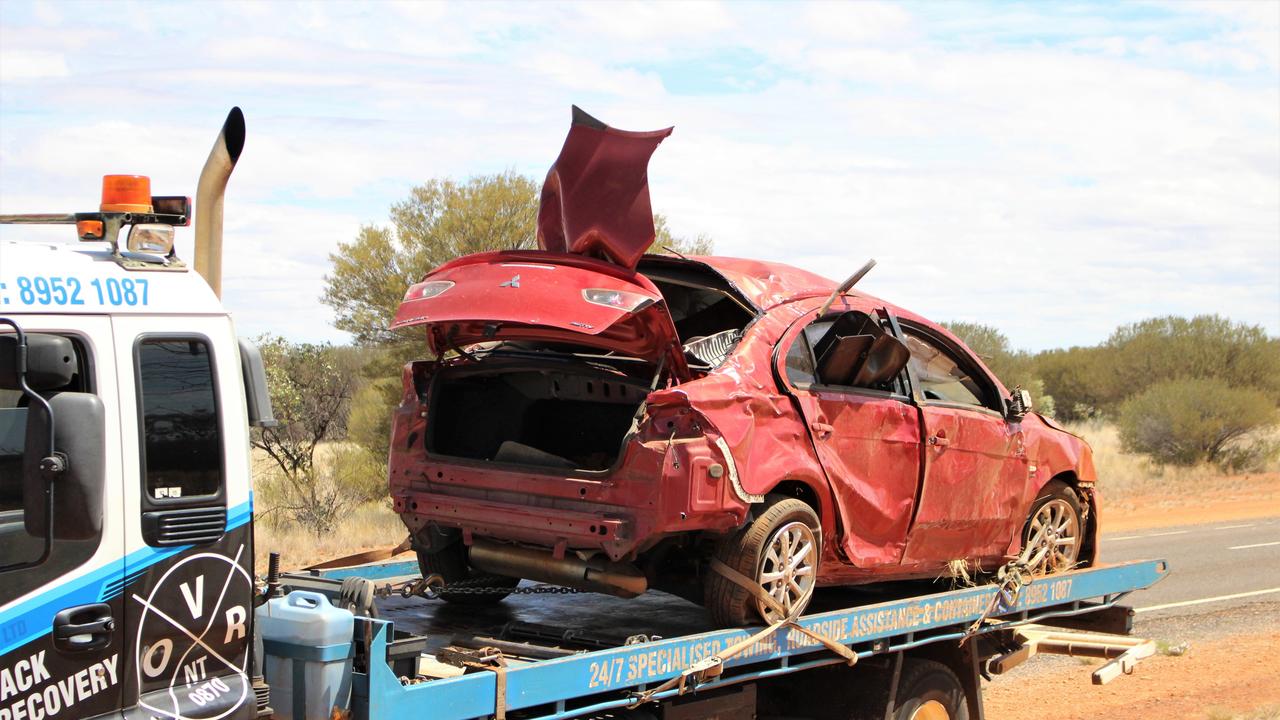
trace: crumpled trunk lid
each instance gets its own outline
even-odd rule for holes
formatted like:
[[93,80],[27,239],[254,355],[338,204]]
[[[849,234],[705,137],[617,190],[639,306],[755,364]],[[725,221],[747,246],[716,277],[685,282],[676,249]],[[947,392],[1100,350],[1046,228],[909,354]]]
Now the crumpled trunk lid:
[[606,125],[575,106],[571,128],[559,156],[548,173],[542,189],[537,235],[540,246],[548,251],[578,254],[608,261],[632,271],[656,237],[648,186],[647,165],[658,145],[672,132],[672,128],[647,132],[622,131]]

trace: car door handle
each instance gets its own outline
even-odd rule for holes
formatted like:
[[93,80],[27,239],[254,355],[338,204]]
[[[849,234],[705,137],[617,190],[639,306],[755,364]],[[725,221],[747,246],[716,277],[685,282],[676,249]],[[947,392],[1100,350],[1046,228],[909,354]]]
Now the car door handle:
[[937,433],[929,437],[928,440],[929,445],[939,447],[944,447],[949,445],[950,441],[946,436],[945,431],[939,430]]
[[832,425],[820,422],[810,422],[810,428],[816,433],[823,436],[827,436],[831,435],[834,429]]
[[115,626],[111,608],[107,603],[97,603],[64,609],[55,616],[53,623],[53,639],[55,648],[63,652],[77,653],[102,649],[110,645]]

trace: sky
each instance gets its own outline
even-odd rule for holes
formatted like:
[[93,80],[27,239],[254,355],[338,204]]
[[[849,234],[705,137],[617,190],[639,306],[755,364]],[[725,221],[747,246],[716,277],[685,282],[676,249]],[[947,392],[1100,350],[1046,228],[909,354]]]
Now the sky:
[[[678,235],[710,234],[717,253],[788,262],[840,280],[872,257],[880,263],[859,287],[932,319],[980,322],[1002,329],[1015,347],[1033,350],[1101,342],[1118,325],[1157,315],[1217,313],[1280,333],[1280,2],[1172,3],[496,3],[30,3],[0,1],[0,213],[94,210],[104,173],[150,174],[155,194],[194,194],[198,173],[229,107],[239,105],[247,116],[247,145],[227,192],[224,297],[242,334],[277,333],[295,340],[346,342],[321,299],[329,254],[366,224],[386,224],[388,207],[430,177],[463,178],[511,169],[541,179],[560,149],[574,103],[616,128],[639,130],[675,126],[649,166],[652,201]],[[66,227],[18,230],[42,238],[68,238]],[[190,258],[190,230],[181,230],[178,251]]]

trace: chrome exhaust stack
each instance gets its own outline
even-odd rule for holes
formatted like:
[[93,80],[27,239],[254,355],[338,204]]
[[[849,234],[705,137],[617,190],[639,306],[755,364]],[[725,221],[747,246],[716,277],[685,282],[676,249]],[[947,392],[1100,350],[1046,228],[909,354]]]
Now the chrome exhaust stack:
[[201,172],[197,189],[194,220],[195,230],[194,268],[206,281],[217,296],[221,297],[223,217],[223,207],[226,185],[244,146],[246,128],[242,111],[237,107],[233,107],[228,116]]
[[562,559],[557,559],[548,551],[480,539],[476,539],[470,547],[470,564],[482,572],[527,579],[627,598],[637,597],[648,589],[646,576],[632,564],[612,562],[600,556],[585,560],[569,553]]

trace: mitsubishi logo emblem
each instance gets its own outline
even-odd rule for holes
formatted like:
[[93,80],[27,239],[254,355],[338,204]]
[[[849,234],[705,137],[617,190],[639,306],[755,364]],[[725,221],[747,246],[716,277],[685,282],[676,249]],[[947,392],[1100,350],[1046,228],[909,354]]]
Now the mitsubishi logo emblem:
[[520,288],[520,276],[521,275],[517,274],[507,281],[501,283],[499,287],[505,287]]

